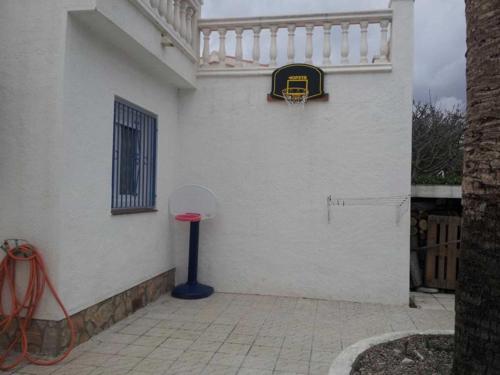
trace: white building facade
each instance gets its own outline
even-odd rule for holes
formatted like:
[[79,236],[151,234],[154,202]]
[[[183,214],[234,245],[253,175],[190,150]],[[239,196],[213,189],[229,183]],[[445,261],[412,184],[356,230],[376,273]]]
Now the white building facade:
[[[410,192],[412,83],[413,55],[413,0],[393,0],[387,9],[354,13],[211,20],[200,19],[200,0],[74,0],[54,1],[6,0],[0,3],[0,238],[24,238],[42,250],[52,279],[71,315],[77,313],[175,268],[177,283],[185,281],[188,229],[168,216],[168,197],[175,188],[189,183],[208,186],[218,197],[218,216],[201,224],[199,279],[218,291],[402,304],[408,303],[409,275],[409,213],[395,221],[394,207],[376,206],[331,207],[328,221],[327,196],[362,197],[408,196]],[[112,189],[127,189],[114,186],[115,102],[122,100],[156,119],[155,153],[143,147],[144,157],[155,157],[153,188],[143,191],[155,200],[144,212],[113,212]],[[272,72],[277,66],[296,61],[312,63],[325,70],[325,88],[330,101],[309,101],[303,111],[290,111],[284,102],[267,102]],[[48,300],[39,311],[38,319],[60,320],[63,314]],[[304,51],[298,49],[299,29],[304,31]]]

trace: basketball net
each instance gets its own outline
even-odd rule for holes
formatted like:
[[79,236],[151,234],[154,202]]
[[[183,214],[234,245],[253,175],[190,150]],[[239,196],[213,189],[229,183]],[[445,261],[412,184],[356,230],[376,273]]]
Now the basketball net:
[[307,101],[308,95],[308,90],[304,88],[295,87],[295,88],[290,87],[282,90],[283,97],[288,105],[289,109],[298,110],[303,109]]

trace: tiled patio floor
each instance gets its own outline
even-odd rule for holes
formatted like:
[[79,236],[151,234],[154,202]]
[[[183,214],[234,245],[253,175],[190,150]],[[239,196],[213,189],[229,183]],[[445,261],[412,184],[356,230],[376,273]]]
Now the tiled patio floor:
[[455,294],[445,294],[441,293],[435,294],[420,293],[412,292],[411,294],[413,297],[416,305],[419,308],[427,310],[440,310],[455,311]]
[[333,359],[343,348],[361,339],[386,332],[407,330],[448,329],[453,328],[454,315],[453,311],[414,309],[400,307],[294,298],[229,294],[216,294],[207,299],[195,301],[179,300],[166,296],[77,348],[68,360],[61,365],[51,368],[28,366],[19,370],[17,374],[93,375],[102,374],[118,375],[177,374],[195,375],[200,374],[256,375],[285,374],[326,375]]

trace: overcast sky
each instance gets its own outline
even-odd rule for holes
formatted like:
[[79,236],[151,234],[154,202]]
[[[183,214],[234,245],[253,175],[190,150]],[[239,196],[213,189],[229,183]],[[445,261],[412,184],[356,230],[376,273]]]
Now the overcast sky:
[[[415,59],[414,82],[414,96],[416,100],[428,101],[430,91],[434,101],[445,108],[465,104],[465,25],[464,0],[415,0]],[[389,0],[204,0],[203,13],[203,18],[240,17],[309,13],[333,12],[355,10],[378,9],[387,7]],[[296,51],[301,49],[301,40],[297,32]],[[321,43],[320,34],[315,40],[315,45]],[[287,38],[284,31],[281,37]],[[228,35],[228,44],[232,43]],[[213,40],[212,44],[216,44],[218,40]],[[232,48],[228,45],[228,53]],[[252,36],[248,35],[245,40]]]

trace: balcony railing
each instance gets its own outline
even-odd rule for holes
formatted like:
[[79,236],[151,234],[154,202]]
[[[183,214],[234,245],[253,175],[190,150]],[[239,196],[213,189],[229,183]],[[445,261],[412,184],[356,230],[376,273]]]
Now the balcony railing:
[[[200,64],[200,73],[227,71],[254,71],[268,70],[285,63],[303,62],[328,68],[353,69],[366,68],[385,70],[391,69],[390,58],[392,9],[363,12],[341,13],[271,17],[220,19],[210,19],[200,20],[198,25],[203,42]],[[301,29],[305,30],[305,41],[297,43],[296,33]],[[304,50],[296,54],[296,45],[300,45]],[[227,54],[228,46],[234,48],[234,54]],[[280,50],[286,50],[286,56],[278,55]],[[233,38],[231,42],[226,42],[230,33]],[[334,31],[338,37],[337,43],[333,37]],[[283,35],[283,30],[287,35]]]
[[199,54],[198,23],[202,1],[200,0],[129,0],[133,3],[153,22],[163,35],[163,45],[172,45],[178,48],[186,54],[193,62],[197,62]]

